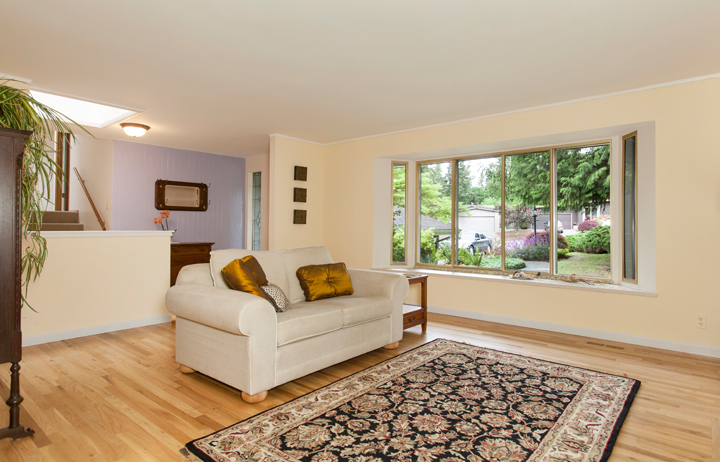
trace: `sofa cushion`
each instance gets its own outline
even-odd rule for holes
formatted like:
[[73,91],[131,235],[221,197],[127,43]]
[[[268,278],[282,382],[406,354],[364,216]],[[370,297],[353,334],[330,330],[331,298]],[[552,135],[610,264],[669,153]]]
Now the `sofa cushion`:
[[[286,278],[289,290],[284,290],[292,305],[305,300],[305,295],[296,274],[298,268],[309,265],[317,265],[329,263],[334,263],[326,247],[322,246],[311,246],[277,251],[283,260],[286,273]],[[268,273],[268,280],[275,283]],[[259,260],[264,269],[266,268],[262,261]]]
[[337,330],[344,327],[348,327],[389,316],[392,312],[392,300],[382,296],[350,296],[293,304],[291,309],[282,313],[277,313],[278,326],[277,335],[278,346],[313,337]]
[[352,296],[330,299],[328,299],[328,302],[332,301],[337,306],[341,308],[343,312],[343,326],[348,327],[388,316],[392,313],[392,300],[386,297],[380,296]]
[[313,337],[337,330],[342,328],[344,324],[344,315],[340,307],[324,306],[318,303],[314,303],[308,304],[303,302],[302,304],[292,306],[288,311],[277,313],[277,345],[280,346],[304,339]]
[[297,271],[297,277],[303,290],[306,301],[313,301],[328,298],[353,294],[353,289],[351,279],[347,271],[345,263],[340,262],[320,265],[311,265],[300,267]]
[[288,295],[288,281],[282,257],[277,251],[255,251],[243,249],[226,249],[222,250],[211,251],[210,266],[210,271],[213,281],[215,287],[226,288],[230,288],[222,276],[222,269],[235,259],[241,259],[246,256],[250,255],[254,256],[262,267],[264,271],[268,281],[279,286]]

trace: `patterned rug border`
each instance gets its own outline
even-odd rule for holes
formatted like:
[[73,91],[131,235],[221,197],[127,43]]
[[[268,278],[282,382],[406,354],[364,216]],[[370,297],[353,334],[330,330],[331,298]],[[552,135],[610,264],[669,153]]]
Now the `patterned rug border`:
[[189,461],[216,462],[216,460],[211,458],[192,445],[196,442],[205,439],[229,429],[247,420],[256,419],[281,407],[290,406],[295,402],[303,399],[326,388],[331,387],[339,382],[350,379],[371,369],[379,367],[404,355],[409,354],[416,350],[438,343],[447,342],[474,347],[489,351],[521,358],[527,358],[549,364],[568,367],[591,373],[595,373],[630,380],[634,382],[629,393],[626,397],[622,409],[618,415],[612,432],[607,442],[602,455],[598,462],[607,462],[617,439],[618,435],[641,384],[641,381],[622,375],[615,374],[534,357],[478,345],[468,342],[442,338],[438,338],[431,341],[417,346],[347,376],[340,378],[321,387],[296,397],[291,400],[268,409],[242,420],[238,421],[223,428],[188,442],[179,452]]

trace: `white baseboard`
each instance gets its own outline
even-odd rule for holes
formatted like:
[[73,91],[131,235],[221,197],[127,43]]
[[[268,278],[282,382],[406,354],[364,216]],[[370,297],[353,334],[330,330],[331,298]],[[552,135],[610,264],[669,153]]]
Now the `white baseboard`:
[[31,336],[23,338],[23,347],[54,342],[93,335],[158,324],[169,322],[173,319],[170,314],[155,317],[133,320],[114,323],[83,328],[38,335]]
[[618,342],[699,355],[711,357],[720,358],[720,348],[672,341],[586,328],[547,322],[489,314],[435,306],[428,306],[428,312],[478,320],[531,328]]

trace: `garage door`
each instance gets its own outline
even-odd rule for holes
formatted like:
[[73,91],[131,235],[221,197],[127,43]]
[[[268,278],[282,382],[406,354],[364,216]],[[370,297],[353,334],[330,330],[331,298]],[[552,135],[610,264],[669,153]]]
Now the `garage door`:
[[460,217],[459,222],[459,226],[463,235],[470,235],[474,236],[474,233],[491,234],[495,232],[495,218],[492,216],[480,216],[476,217]]

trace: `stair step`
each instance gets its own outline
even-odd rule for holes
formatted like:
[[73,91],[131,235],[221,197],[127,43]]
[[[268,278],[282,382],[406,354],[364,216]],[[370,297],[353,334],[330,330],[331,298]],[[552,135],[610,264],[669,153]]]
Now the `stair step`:
[[41,228],[41,232],[44,231],[84,231],[84,225],[76,223],[46,223],[44,222]]
[[43,215],[43,224],[58,223],[79,223],[79,211],[75,210],[76,211],[45,211]]

